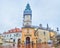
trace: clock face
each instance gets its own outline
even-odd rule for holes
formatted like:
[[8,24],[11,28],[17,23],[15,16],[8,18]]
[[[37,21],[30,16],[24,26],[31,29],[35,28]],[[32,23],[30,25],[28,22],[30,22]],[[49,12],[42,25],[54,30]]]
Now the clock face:
[[30,15],[26,15],[25,18],[25,20],[28,20],[26,21],[30,20]]

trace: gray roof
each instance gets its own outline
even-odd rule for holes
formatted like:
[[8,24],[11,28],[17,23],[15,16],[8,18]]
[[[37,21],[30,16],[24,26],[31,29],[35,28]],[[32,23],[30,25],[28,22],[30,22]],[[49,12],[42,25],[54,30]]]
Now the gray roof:
[[50,32],[57,32],[53,30],[54,29],[48,28],[48,29],[44,27],[34,26],[25,26],[21,28],[35,28],[39,29],[46,30]]

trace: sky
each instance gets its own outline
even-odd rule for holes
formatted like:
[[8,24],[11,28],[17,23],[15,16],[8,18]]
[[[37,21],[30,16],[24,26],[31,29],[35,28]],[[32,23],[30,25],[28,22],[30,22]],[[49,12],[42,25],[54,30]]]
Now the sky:
[[37,26],[39,26],[39,24],[42,24],[43,27],[46,27],[47,24],[49,24],[49,28],[50,27],[55,30],[56,30],[57,27],[60,28],[60,0],[0,0],[0,33],[6,32],[7,31],[16,27],[19,28],[21,28],[23,24],[23,12],[26,7],[27,3],[29,3],[32,10],[32,25]]

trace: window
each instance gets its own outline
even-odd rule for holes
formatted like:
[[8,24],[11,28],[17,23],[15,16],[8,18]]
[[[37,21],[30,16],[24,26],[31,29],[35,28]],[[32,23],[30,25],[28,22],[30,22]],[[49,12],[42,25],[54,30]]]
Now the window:
[[15,37],[15,34],[14,35]]
[[10,36],[11,38],[11,33]]
[[13,39],[13,42],[15,42],[15,39]]
[[17,32],[16,37],[19,35]]
[[46,34],[44,31],[44,36]]
[[12,39],[14,38],[9,38]]
[[7,36],[8,38],[8,35]]
[[21,36],[21,34],[18,35]]
[[16,37],[18,37],[20,35],[17,33],[13,35]]

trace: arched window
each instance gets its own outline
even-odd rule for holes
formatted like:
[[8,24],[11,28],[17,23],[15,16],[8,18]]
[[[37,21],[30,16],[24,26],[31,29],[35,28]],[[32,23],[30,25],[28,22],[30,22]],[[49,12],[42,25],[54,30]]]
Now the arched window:
[[13,39],[13,42],[15,42],[15,39]]

